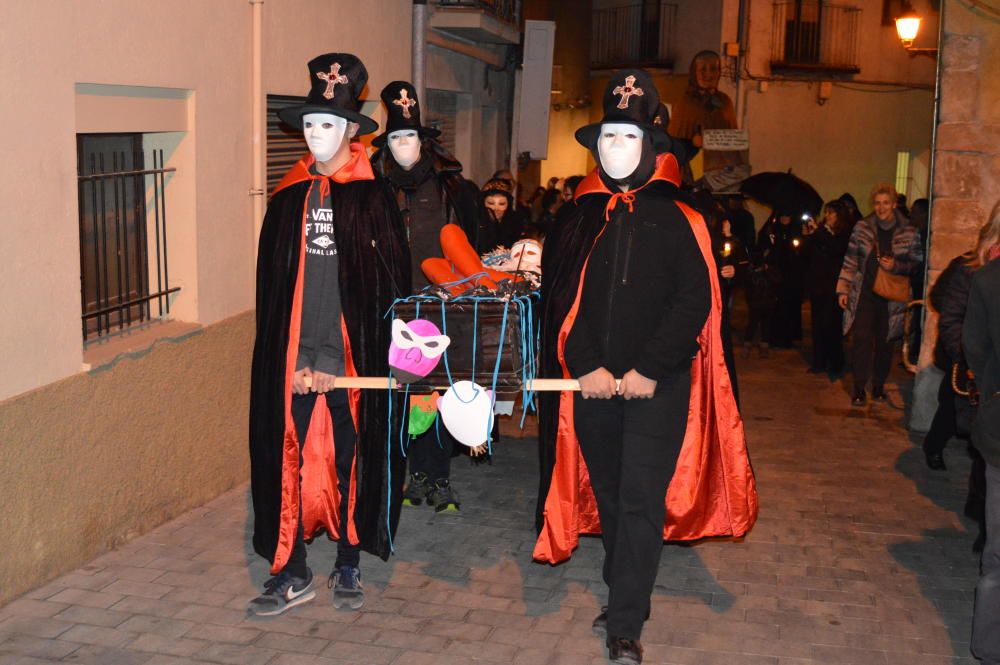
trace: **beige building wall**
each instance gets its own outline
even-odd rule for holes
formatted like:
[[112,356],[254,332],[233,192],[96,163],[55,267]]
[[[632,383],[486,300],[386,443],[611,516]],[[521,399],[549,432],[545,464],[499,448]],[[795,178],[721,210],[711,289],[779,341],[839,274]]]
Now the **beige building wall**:
[[[897,153],[907,151],[914,160],[930,149],[933,130],[934,87],[936,71],[934,58],[909,56],[900,44],[893,25],[882,25],[882,0],[855,0],[844,4],[861,8],[858,48],[859,73],[849,78],[821,73],[796,79],[771,74],[773,3],[749,3],[748,28],[745,36],[746,68],[751,78],[740,81],[739,91],[733,83],[724,79],[723,89],[736,101],[742,127],[750,129],[750,161],[754,172],[791,170],[815,186],[825,200],[849,191],[867,212],[870,189],[878,182],[895,182]],[[912,5],[924,18],[918,46],[934,46],[937,38],[937,15],[926,0],[913,0]],[[723,42],[736,42],[738,0],[725,0]],[[829,100],[819,104],[819,85],[824,80],[832,83]],[[916,185],[914,193],[926,192],[926,182]]]
[[[900,44],[893,25],[882,25],[882,0],[854,0],[846,4],[862,8],[858,56],[861,72],[852,78],[821,73],[796,78],[774,75],[770,67],[774,2],[750,2],[743,44],[746,57],[742,81],[734,83],[732,70],[725,71],[720,87],[737,103],[741,126],[750,129],[750,161],[754,172],[790,169],[814,185],[826,200],[850,191],[865,210],[869,193],[875,182],[894,182],[898,152],[908,152],[915,161],[913,199],[927,194],[925,165],[933,130],[935,63],[932,58],[908,56]],[[678,3],[674,72],[653,71],[661,97],[666,104],[676,103],[684,93],[691,55],[702,49],[722,51],[726,42],[736,43],[740,0],[704,3],[683,1]],[[586,151],[573,142],[570,124],[580,122],[565,112],[550,115],[550,157],[542,163],[543,182],[550,175],[567,175],[581,163],[593,164]],[[933,46],[937,38],[937,14],[930,10],[929,0],[915,0],[912,4],[925,18],[917,46]],[[600,101],[609,72],[592,73],[590,121],[601,119]],[[821,105],[818,101],[819,81],[834,81],[830,98]],[[595,8],[617,4],[601,0],[594,3]],[[758,214],[767,214],[767,208],[756,208]]]
[[[4,527],[0,532],[0,604],[247,479],[246,432],[250,351],[253,333],[255,226],[252,211],[252,5],[244,0],[175,0],[168,2],[45,0],[6,0],[0,4],[4,38],[0,45],[0,123],[6,130],[0,172],[0,296],[4,320],[0,333],[0,503],[4,508]],[[151,132],[149,144],[163,147],[168,166],[178,168],[167,184],[170,279],[182,289],[171,301],[174,318],[185,323],[156,328],[86,353],[94,366],[86,373],[80,317],[80,268],[76,165],[76,133],[108,131]],[[263,92],[302,95],[308,91],[306,62],[317,54],[337,50],[353,51],[366,62],[374,97],[384,82],[410,74],[410,0],[265,0],[263,7]],[[355,17],[373,17],[361,31]],[[144,339],[162,334],[155,346]]]

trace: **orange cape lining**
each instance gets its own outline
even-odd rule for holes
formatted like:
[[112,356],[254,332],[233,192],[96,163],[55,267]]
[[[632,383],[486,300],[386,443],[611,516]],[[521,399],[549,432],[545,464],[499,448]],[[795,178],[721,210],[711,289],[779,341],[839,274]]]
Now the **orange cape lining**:
[[[305,225],[309,196],[307,192],[305,199],[300,247],[286,355],[285,390],[285,423],[283,447],[281,507],[278,539],[271,572],[276,575],[287,563],[295,542],[300,510],[305,540],[311,539],[321,528],[325,528],[331,539],[339,540],[341,536],[340,511],[341,501],[335,465],[335,444],[330,413],[325,395],[319,395],[312,414],[300,463],[300,446],[291,413],[292,385],[301,331],[302,302],[306,236]],[[316,159],[310,154],[299,160],[282,179],[274,192],[304,181],[311,180],[310,189],[318,182],[324,194],[328,193],[330,180],[341,184],[357,180],[372,180],[374,176],[367,154],[361,144],[351,143],[351,159],[330,177],[309,173]],[[355,449],[349,490],[347,536],[349,543],[356,545],[359,541],[354,519],[357,491],[357,453]],[[346,323],[341,315],[341,330],[344,346],[346,376],[357,376]],[[360,396],[360,390],[352,389],[348,393],[352,418],[357,433]]]
[[[723,354],[721,339],[721,293],[708,231],[700,214],[684,204],[677,202],[690,225],[709,270],[712,300],[709,314],[698,338],[699,349],[692,363],[692,381],[687,426],[676,469],[665,498],[667,511],[663,536],[665,540],[693,540],[713,536],[743,536],[752,528],[758,513],[758,501],[753,474],[746,447],[745,435]],[[578,544],[580,534],[599,534],[600,526],[596,504],[575,431],[573,413],[573,392],[561,393],[556,441],[556,460],[544,509],[544,523],[533,552],[534,559],[555,564],[568,559]],[[572,378],[564,357],[565,343],[578,312],[589,255],[583,266],[575,300],[560,328],[557,341],[557,354],[564,378]],[[593,192],[610,195],[606,213],[611,211],[623,197],[614,195],[604,186],[595,169],[579,186],[576,198]],[[674,155],[666,154],[658,157],[656,171],[652,179],[679,183],[679,169]]]

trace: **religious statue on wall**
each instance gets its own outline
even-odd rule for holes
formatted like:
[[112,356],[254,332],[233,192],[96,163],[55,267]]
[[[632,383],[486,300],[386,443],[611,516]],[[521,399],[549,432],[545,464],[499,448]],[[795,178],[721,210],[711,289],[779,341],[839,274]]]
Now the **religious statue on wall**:
[[719,54],[707,49],[695,55],[690,66],[688,87],[682,99],[674,105],[669,125],[669,134],[677,138],[691,140],[695,146],[702,149],[702,174],[700,178],[706,187],[714,192],[735,190],[739,183],[750,174],[747,147],[736,142],[735,149],[720,149],[720,145],[713,140],[723,135],[716,130],[736,130],[738,123],[732,98],[718,89],[721,73],[721,60]]

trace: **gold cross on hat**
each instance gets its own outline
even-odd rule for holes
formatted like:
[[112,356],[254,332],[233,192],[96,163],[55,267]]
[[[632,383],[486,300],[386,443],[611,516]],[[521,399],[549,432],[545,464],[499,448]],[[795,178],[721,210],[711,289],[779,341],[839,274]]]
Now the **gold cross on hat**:
[[328,100],[334,98],[334,89],[337,84],[347,84],[349,80],[346,75],[340,74],[341,64],[336,62],[331,65],[330,73],[320,72],[316,73],[316,77],[327,82],[327,86],[322,96]]
[[408,119],[411,118],[410,108],[417,105],[417,100],[409,98],[407,90],[404,88],[400,90],[400,98],[393,101],[393,104],[402,107],[402,113],[403,117]]
[[621,95],[622,98],[616,107],[623,110],[628,108],[629,100],[631,96],[644,96],[642,88],[633,86],[636,80],[635,76],[630,75],[625,78],[625,85],[616,87],[613,91],[613,95]]

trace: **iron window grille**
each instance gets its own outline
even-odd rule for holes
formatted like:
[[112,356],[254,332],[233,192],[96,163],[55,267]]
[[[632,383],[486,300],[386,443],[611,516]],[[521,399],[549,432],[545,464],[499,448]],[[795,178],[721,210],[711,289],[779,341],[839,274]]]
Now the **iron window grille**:
[[678,5],[662,0],[642,0],[627,5],[602,9],[595,9],[592,14],[591,66],[598,69],[615,69],[628,66],[637,66],[672,69],[674,65],[674,42],[677,19]]
[[772,38],[771,68],[775,71],[805,72],[818,71],[846,74],[859,74],[858,48],[861,20],[861,7],[831,4],[823,0],[781,0],[774,3]]
[[520,18],[517,11],[517,3],[513,0],[438,0],[438,6],[444,9],[455,8],[478,9],[498,19],[511,24],[517,25]]
[[[169,280],[166,224],[167,218],[165,195],[166,174],[176,172],[175,168],[164,168],[163,150],[152,150],[148,156],[142,151],[142,134],[79,134],[78,139],[78,194],[80,249],[82,328],[84,343],[96,341],[152,319],[151,305],[155,300],[158,318],[168,318],[170,310],[170,295],[179,291],[181,287],[171,287]],[[144,167],[151,160],[152,168]]]

